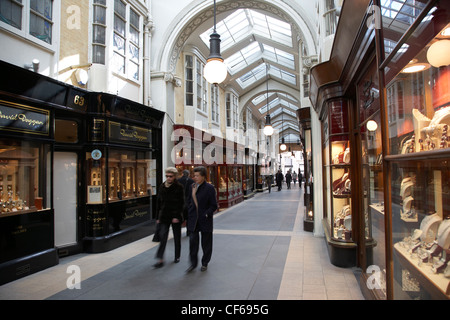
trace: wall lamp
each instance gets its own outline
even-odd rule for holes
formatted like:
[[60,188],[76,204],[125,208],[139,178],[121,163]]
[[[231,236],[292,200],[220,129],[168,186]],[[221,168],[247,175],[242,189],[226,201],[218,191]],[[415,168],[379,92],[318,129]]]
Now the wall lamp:
[[25,68],[29,70],[31,70],[35,72],[38,72],[40,63],[41,62],[37,59],[33,59],[31,64],[25,64],[24,67]]

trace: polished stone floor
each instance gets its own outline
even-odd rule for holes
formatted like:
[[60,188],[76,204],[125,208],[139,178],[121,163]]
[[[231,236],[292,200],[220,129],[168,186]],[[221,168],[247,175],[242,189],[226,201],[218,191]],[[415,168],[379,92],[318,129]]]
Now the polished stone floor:
[[[198,269],[188,274],[184,273],[188,266],[188,239],[183,231],[181,263],[173,264],[173,239],[169,240],[165,253],[166,263],[162,269],[153,269],[158,244],[151,241],[153,237],[148,237],[108,252],[99,254],[82,254],[61,258],[58,265],[10,283],[0,286],[0,300],[16,299],[49,300],[148,300],[311,300],[363,300],[355,270],[335,267],[330,263],[324,239],[303,230],[303,192],[297,185],[288,190],[285,185],[281,193],[273,189],[270,194],[266,191],[231,208],[222,211],[214,217],[214,246],[212,259],[206,272],[202,272]],[[73,273],[75,269],[80,271],[81,281],[78,288],[68,289],[68,285],[73,285]]]

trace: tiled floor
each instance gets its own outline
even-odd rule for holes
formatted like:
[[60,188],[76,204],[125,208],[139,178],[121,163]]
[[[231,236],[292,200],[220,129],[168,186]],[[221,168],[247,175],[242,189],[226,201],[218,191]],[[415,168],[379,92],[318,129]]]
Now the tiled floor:
[[[215,216],[214,245],[213,257],[206,272],[195,271],[189,274],[185,274],[188,263],[188,237],[182,238],[182,261],[177,264],[173,264],[173,240],[169,241],[166,250],[166,265],[160,269],[152,269],[158,243],[151,242],[151,236],[106,253],[96,254],[83,254],[62,258],[58,265],[22,279],[0,286],[0,300],[15,299],[85,299],[122,299],[233,300],[269,300],[306,299],[310,300],[363,299],[354,270],[339,268],[330,264],[324,239],[315,237],[312,233],[303,231],[303,216],[304,212],[302,192],[297,185],[290,190],[284,188],[280,193],[272,189],[272,193],[265,192],[221,212]],[[73,265],[80,271],[81,278],[80,289],[67,289],[73,282]]]

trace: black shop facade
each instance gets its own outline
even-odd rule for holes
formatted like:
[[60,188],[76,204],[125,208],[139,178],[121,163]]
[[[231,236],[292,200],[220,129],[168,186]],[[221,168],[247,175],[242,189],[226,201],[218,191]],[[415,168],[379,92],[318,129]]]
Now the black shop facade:
[[96,253],[105,252],[152,234],[155,226],[154,212],[156,188],[161,182],[161,131],[164,113],[150,107],[111,94],[86,91],[7,63],[0,60],[0,71],[3,76],[0,82],[0,285],[58,264],[61,257],[82,252]]

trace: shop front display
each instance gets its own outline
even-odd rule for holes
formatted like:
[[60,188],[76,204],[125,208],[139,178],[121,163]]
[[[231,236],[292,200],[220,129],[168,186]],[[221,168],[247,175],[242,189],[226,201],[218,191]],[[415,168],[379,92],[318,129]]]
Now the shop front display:
[[352,177],[349,132],[349,113],[348,102],[342,99],[338,99],[327,103],[322,129],[323,135],[323,143],[324,185],[329,191],[324,198],[324,204],[327,209],[323,222],[331,261],[335,265],[343,267],[350,267],[356,265],[356,244],[354,240],[353,230],[354,220],[352,210]]
[[54,244],[54,211],[52,207],[51,190],[52,133],[50,129],[51,117],[51,110],[37,104],[22,101],[0,94],[0,285],[54,265],[58,263],[58,257]]
[[[390,151],[389,161],[391,174],[392,206],[393,252],[394,270],[393,268],[394,297],[401,299],[450,299],[450,293],[450,163],[450,141],[448,134],[450,123],[450,60],[442,65],[434,65],[431,53],[434,46],[442,41],[450,43],[449,23],[429,42],[423,44],[423,49],[416,50],[415,54],[398,74],[393,77],[386,86],[388,118],[390,124],[388,128]],[[432,22],[433,26],[439,25],[439,18]],[[416,30],[415,35],[422,35],[423,30]],[[415,50],[410,50],[406,55],[412,55]]]
[[0,85],[0,283],[8,282],[57,264],[59,257],[82,252],[103,252],[154,233],[154,204],[161,167],[161,129],[164,113],[143,105],[109,94],[85,91],[31,71],[0,61],[0,70],[3,76]]
[[367,248],[371,245],[370,256],[363,256],[364,268],[368,272],[363,272],[361,281],[366,282],[371,275],[374,267],[378,276],[370,280],[374,282],[372,293],[379,299],[386,299],[386,248],[385,237],[386,237],[384,195],[383,160],[381,129],[381,120],[378,72],[375,61],[371,59],[364,74],[357,83],[357,118],[356,125],[358,152],[359,165],[361,169],[358,182],[361,190],[359,207],[361,208],[361,233],[360,238]]
[[193,177],[193,169],[198,166],[204,166],[207,171],[206,181],[211,184],[216,188],[216,194],[218,202],[220,208],[226,208],[234,205],[244,200],[243,179],[244,164],[243,164],[245,152],[244,146],[214,136],[199,129],[185,125],[174,125],[175,138],[174,145],[174,155],[176,168],[178,169],[180,178],[183,170],[189,170],[191,178]]
[[159,166],[157,156],[160,151],[154,145],[160,145],[161,136],[159,131],[162,123],[163,114],[128,100],[106,94],[98,94],[96,98],[99,104],[92,103],[88,111],[91,124],[85,159],[86,171],[86,234],[84,238],[84,249],[89,252],[103,252],[119,246],[131,238],[136,240],[153,232],[154,206],[153,198],[158,192],[158,182],[157,171],[161,170]]
[[243,188],[244,199],[249,199],[255,195],[255,176],[256,156],[256,152],[248,148],[245,148],[245,163],[243,167],[243,181],[242,190]]
[[314,231],[314,221],[313,198],[312,189],[313,191],[312,176],[312,154],[311,131],[311,115],[309,106],[297,110],[297,118],[299,122],[300,136],[300,141],[302,148],[304,163],[304,170],[302,174],[302,180],[299,180],[299,187],[301,187],[303,178],[305,182],[304,187],[304,204],[305,208],[304,221],[304,230],[310,232]]
[[[354,243],[356,247],[356,265],[362,269],[360,284],[364,296],[369,299],[450,299],[450,167],[449,163],[450,155],[450,61],[449,57],[450,31],[450,1],[429,1],[397,3],[391,2],[374,2],[382,8],[379,22],[370,0],[364,2],[349,0],[344,2],[330,60],[311,68],[311,100],[322,122],[323,128],[324,194],[327,194],[324,206],[328,242]],[[349,101],[349,117],[338,116],[336,122],[349,119],[348,137],[341,132],[334,137],[330,103],[343,99]],[[346,258],[344,252],[335,251],[330,253],[331,261]],[[349,167],[344,159],[347,147],[351,153]],[[349,201],[344,197],[349,191],[351,195]],[[375,16],[375,26],[370,23]]]

